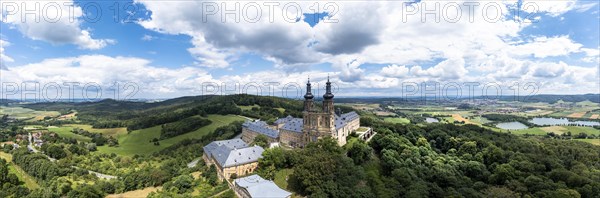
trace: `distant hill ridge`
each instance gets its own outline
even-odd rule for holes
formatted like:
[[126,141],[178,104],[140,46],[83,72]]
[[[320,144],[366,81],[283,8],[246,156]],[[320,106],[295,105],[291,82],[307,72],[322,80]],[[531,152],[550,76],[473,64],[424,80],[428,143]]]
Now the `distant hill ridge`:
[[[181,120],[192,116],[199,115],[204,117],[210,114],[216,114],[225,115],[229,114],[240,115],[267,120],[290,115],[299,116],[302,108],[302,102],[296,100],[266,96],[242,95],[228,95],[224,96],[194,96],[177,98],[154,103],[127,101],[120,101],[109,99],[93,102],[70,103],[66,102],[40,103],[20,105],[35,110],[58,111],[64,114],[74,111],[78,112],[77,116],[79,120],[91,124],[96,128],[127,127],[129,131],[151,127]],[[241,106],[256,106],[261,107],[255,111],[242,111]]]

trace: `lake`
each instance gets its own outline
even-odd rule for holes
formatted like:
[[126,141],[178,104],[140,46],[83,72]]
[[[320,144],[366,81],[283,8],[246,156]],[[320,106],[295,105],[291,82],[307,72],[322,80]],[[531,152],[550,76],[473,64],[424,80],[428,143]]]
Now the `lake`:
[[427,117],[425,121],[428,123],[437,123],[440,121],[434,118],[431,118]]
[[568,119],[564,118],[559,118],[561,119],[555,118],[532,118],[534,119],[528,121],[534,124],[543,126],[546,125],[554,126],[557,125],[567,125],[571,124],[587,126],[593,127],[594,126],[600,126],[600,122],[588,121],[569,121]]
[[510,130],[516,130],[525,129],[529,128],[525,125],[519,122],[515,122],[517,121],[513,122],[507,122],[499,123],[495,126],[501,129]]

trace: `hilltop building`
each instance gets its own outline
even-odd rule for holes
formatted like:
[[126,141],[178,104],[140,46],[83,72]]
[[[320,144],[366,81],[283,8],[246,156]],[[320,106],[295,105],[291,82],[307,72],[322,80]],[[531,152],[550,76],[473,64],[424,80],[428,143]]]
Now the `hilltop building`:
[[262,157],[264,150],[261,146],[248,146],[248,144],[240,139],[231,139],[229,140],[215,141],[203,147],[204,152],[203,159],[209,166],[214,164],[217,170],[218,176],[220,180],[232,178],[230,177],[235,174],[237,176],[247,175],[255,171],[258,165],[258,159]]
[[285,145],[293,147],[304,147],[307,143],[316,141],[321,138],[326,137],[331,137],[336,140],[340,146],[346,144],[346,139],[348,135],[357,130],[360,126],[360,116],[355,112],[351,112],[343,114],[340,112],[335,112],[335,109],[333,100],[334,96],[331,90],[331,83],[328,78],[326,85],[326,92],[323,96],[322,108],[317,108],[314,103],[310,79],[307,84],[306,94],[304,96],[304,103],[303,118],[295,118],[290,116],[276,120],[272,126],[263,121],[247,121],[243,124],[242,139],[246,142],[250,143],[260,134],[267,136],[271,142],[278,142]]

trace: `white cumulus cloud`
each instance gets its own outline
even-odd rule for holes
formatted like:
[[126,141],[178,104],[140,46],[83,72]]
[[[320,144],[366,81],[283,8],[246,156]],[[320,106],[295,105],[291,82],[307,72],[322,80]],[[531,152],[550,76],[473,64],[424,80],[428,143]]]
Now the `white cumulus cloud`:
[[[82,49],[89,49],[93,50],[103,48],[108,45],[115,43],[117,41],[110,39],[96,39],[92,38],[91,32],[80,27],[83,20],[82,8],[78,6],[71,1],[12,1],[3,1],[3,5],[6,9],[4,14],[0,15],[0,20],[16,28],[24,35],[32,39],[45,41],[54,44],[73,44]],[[25,14],[23,10],[35,10],[34,14]]]

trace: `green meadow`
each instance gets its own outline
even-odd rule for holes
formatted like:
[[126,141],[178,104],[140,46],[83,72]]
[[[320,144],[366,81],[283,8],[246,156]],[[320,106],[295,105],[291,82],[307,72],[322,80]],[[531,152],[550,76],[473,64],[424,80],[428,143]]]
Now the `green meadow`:
[[594,145],[600,146],[600,139],[576,139],[574,140],[585,142],[590,143]]
[[74,127],[68,126],[64,126],[62,127],[48,127],[47,130],[53,132],[57,133],[60,137],[71,138],[73,138],[77,140],[77,141],[86,142],[90,142],[92,138],[81,135],[73,133],[72,134],[72,129],[73,131]]
[[167,147],[177,143],[185,139],[199,138],[213,131],[218,127],[227,125],[235,121],[243,121],[243,118],[233,115],[209,115],[208,119],[212,121],[212,124],[201,128],[195,131],[160,141],[160,145],[154,145],[151,141],[153,138],[160,138],[161,126],[157,126],[149,128],[133,131],[126,135],[122,135],[118,137],[119,143],[119,147],[114,147],[102,146],[98,147],[99,152],[106,153],[114,153],[120,155],[131,155],[140,154],[138,155],[153,153],[161,150]]
[[397,117],[385,117],[384,120],[385,122],[394,123],[406,124],[410,123],[410,119],[409,121],[407,118]]

